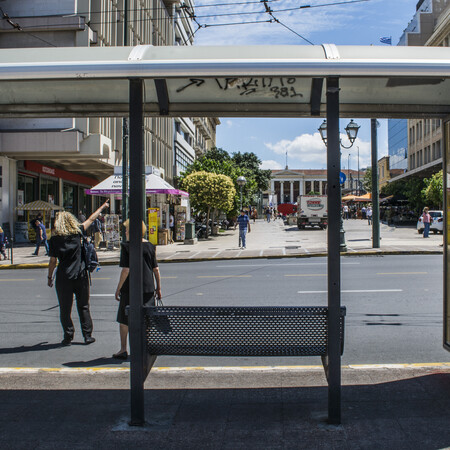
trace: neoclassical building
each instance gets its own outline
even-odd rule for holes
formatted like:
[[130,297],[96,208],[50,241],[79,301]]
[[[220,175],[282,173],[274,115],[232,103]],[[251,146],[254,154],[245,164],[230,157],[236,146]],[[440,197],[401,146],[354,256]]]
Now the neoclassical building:
[[[327,169],[285,169],[281,170],[272,170],[272,179],[270,183],[270,190],[264,194],[264,205],[275,205],[283,203],[296,203],[298,195],[306,195],[312,192],[319,193],[325,195],[327,192]],[[356,189],[358,178],[358,172],[354,170],[343,170],[346,176],[346,181],[343,186],[346,191]],[[364,176],[364,172],[360,171],[359,179],[361,183]]]

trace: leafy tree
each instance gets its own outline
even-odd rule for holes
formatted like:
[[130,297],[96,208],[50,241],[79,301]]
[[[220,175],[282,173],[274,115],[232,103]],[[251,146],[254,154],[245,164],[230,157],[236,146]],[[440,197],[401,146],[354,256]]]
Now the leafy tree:
[[271,178],[271,171],[260,169],[261,160],[253,153],[235,153],[231,156],[228,152],[220,148],[213,148],[195,161],[187,169],[177,180],[178,184],[182,186],[184,178],[195,172],[199,172],[203,171],[213,173],[226,175],[231,178],[234,184],[236,193],[234,200],[234,205],[230,212],[234,215],[237,214],[240,204],[240,193],[241,189],[237,182],[238,176],[245,176],[246,182],[242,189],[243,205],[249,204],[256,194],[261,191],[268,189],[268,184]]
[[443,201],[443,169],[437,173],[433,174],[431,178],[424,179],[425,187],[422,191],[423,196],[430,207],[435,208],[442,209]]
[[388,184],[381,189],[381,194],[386,195],[393,195],[394,197],[398,197],[406,199],[411,209],[415,210],[416,212],[420,213],[425,205],[425,200],[422,192],[425,186],[423,180],[415,177],[410,177],[405,179],[399,180]]
[[[216,211],[220,210],[227,212],[233,208],[236,191],[232,179],[225,175],[202,171],[198,172],[194,172],[183,178],[182,183],[182,187],[189,192],[191,205],[198,212],[204,212],[207,216],[207,225],[209,222],[211,211]],[[207,233],[206,237],[208,237],[208,226]]]
[[366,191],[370,193],[372,192],[372,168],[370,167],[368,167],[364,175],[363,182],[363,186]]

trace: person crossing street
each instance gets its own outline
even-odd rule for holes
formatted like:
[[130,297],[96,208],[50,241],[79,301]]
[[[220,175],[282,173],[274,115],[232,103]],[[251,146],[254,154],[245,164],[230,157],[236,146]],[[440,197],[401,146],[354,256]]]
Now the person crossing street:
[[[247,228],[249,233],[251,231],[250,226],[250,220],[248,216],[249,215],[246,215],[244,210],[241,210],[241,214],[237,217],[237,222],[239,225],[239,236],[240,248],[245,249],[246,249],[246,240]],[[236,223],[235,228],[235,230],[237,225]]]

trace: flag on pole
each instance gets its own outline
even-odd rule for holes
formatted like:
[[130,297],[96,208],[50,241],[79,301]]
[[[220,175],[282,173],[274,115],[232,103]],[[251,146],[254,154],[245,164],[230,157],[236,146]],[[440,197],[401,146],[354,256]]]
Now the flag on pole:
[[380,40],[381,43],[385,44],[392,45],[392,37],[381,37]]

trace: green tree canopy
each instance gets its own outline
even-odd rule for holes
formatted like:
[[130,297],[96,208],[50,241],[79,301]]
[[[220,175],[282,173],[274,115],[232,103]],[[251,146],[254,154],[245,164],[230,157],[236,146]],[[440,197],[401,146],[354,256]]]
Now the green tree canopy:
[[366,191],[370,193],[372,193],[372,168],[370,167],[368,167],[364,175],[363,182],[363,186]]
[[248,152],[244,153],[236,152],[231,156],[228,152],[220,148],[213,148],[204,155],[199,158],[187,168],[177,180],[179,185],[183,185],[183,180],[192,173],[204,171],[211,173],[222,174],[230,177],[235,187],[234,205],[231,209],[232,213],[236,214],[240,205],[240,193],[241,189],[238,185],[236,181],[239,176],[244,176],[246,179],[246,184],[242,187],[243,205],[251,203],[257,193],[268,189],[269,182],[271,178],[271,171],[260,169],[261,160],[253,153]]
[[422,193],[429,207],[433,208],[442,209],[443,201],[443,170],[441,170],[437,173],[432,175],[432,177],[424,179],[425,187],[422,191]]
[[392,195],[396,197],[407,199],[410,208],[420,213],[425,205],[425,201],[423,193],[424,186],[424,180],[414,177],[410,177],[404,179],[392,182],[382,187],[381,192],[382,195]]
[[193,208],[198,212],[204,212],[207,216],[207,223],[209,223],[210,215],[212,211],[222,211],[227,212],[233,209],[236,192],[232,179],[226,175],[203,171],[194,172],[183,178],[181,187],[190,193],[190,202]]

